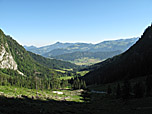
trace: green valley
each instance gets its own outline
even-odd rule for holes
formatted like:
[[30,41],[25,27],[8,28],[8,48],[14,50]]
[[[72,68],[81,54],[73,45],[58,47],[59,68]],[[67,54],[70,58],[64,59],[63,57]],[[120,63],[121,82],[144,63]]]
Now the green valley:
[[87,66],[97,63],[101,62],[101,60],[99,59],[97,59],[85,57],[84,58],[76,59],[73,61],[70,62],[73,63],[77,65],[83,66],[83,65]]
[[[58,114],[59,113],[66,113],[70,114],[74,113],[79,114],[89,113],[98,114],[111,114],[111,110],[115,114],[122,114],[120,113],[129,114],[127,113],[133,114],[137,113],[144,114],[150,114],[152,110],[152,97],[152,88],[151,83],[152,79],[151,72],[151,42],[151,32],[152,27],[150,25],[145,31],[140,39],[132,46],[126,51],[121,54],[119,51],[107,52],[74,52],[56,56],[57,57],[64,57],[64,60],[68,59],[72,62],[77,63],[78,65],[65,61],[55,59],[46,58],[34,53],[26,51],[25,49],[9,36],[5,35],[1,29],[0,34],[0,41],[1,43],[0,54],[0,102],[2,105],[0,108],[0,113],[4,113],[8,114],[13,112],[14,114],[23,113],[41,113],[45,114],[52,113]],[[87,67],[81,66],[85,64],[86,65],[92,65]],[[106,59],[107,56],[108,56],[113,58]],[[117,52],[118,56],[114,56]],[[65,56],[69,54],[69,57]],[[93,63],[97,63],[93,65]]]
[[152,0],[0,0],[0,114],[152,114],[152,21]]

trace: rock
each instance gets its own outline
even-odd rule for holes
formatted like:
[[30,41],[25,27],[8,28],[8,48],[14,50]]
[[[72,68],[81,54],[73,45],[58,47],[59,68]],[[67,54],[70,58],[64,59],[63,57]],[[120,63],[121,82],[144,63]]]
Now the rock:
[[53,93],[59,94],[63,94],[63,92],[57,91],[53,91]]

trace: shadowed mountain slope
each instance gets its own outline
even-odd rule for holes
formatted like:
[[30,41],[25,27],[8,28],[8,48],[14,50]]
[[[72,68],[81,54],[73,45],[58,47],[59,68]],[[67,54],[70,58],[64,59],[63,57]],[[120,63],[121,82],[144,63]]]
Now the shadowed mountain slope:
[[96,84],[107,83],[117,81],[122,79],[129,78],[129,79],[141,76],[152,74],[152,35],[152,26],[149,26],[145,31],[139,40],[131,47],[125,52],[119,55],[112,58],[108,59],[100,64],[97,69],[95,69],[84,76],[84,78],[88,84]]

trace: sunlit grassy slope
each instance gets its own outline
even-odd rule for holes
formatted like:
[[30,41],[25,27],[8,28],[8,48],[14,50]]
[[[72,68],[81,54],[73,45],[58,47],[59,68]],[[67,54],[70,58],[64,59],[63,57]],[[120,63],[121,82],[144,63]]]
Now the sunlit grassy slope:
[[[65,101],[69,101],[82,102],[80,95],[82,90],[53,90],[55,91],[51,90],[39,90],[33,89],[21,88],[10,86],[0,86],[0,95],[3,96],[7,97],[8,98],[24,98],[25,96],[29,98],[37,100],[37,99],[44,100],[44,101],[48,100],[52,99],[50,100]],[[55,92],[60,92],[63,94],[59,94]]]

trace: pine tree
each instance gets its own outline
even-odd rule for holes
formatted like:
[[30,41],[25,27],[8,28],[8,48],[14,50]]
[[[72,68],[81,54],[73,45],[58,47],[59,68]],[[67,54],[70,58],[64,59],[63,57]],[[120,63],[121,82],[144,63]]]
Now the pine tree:
[[87,87],[85,81],[83,81],[83,89],[87,89]]
[[80,89],[81,87],[81,83],[78,77],[77,80],[77,89]]
[[75,81],[74,79],[72,86],[73,89],[78,89],[76,88],[77,86],[76,79]]
[[48,86],[47,88],[49,91],[50,87],[50,79],[48,79]]

